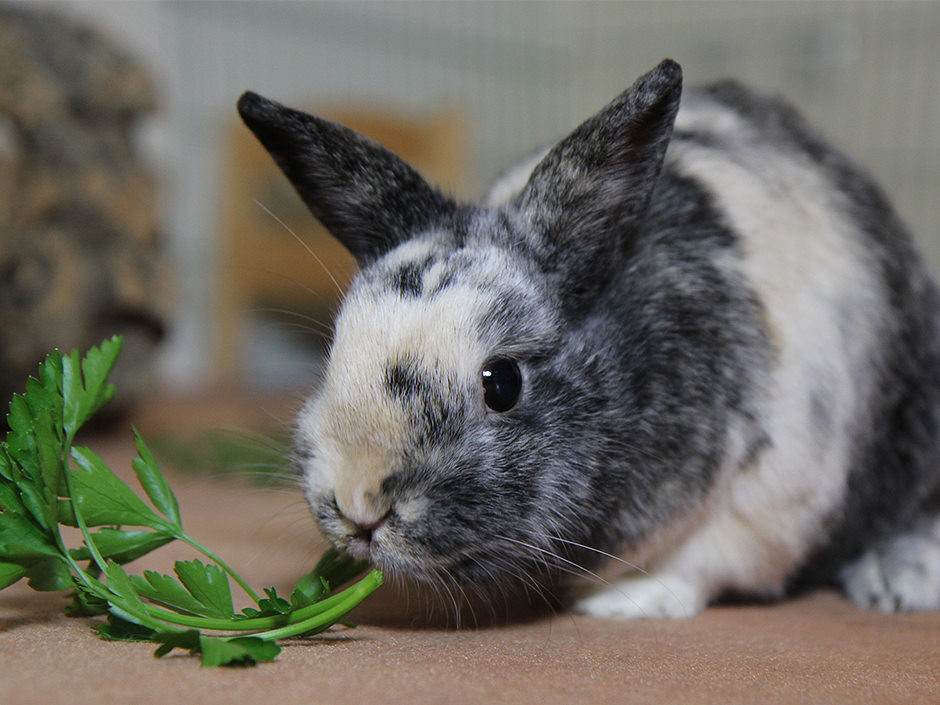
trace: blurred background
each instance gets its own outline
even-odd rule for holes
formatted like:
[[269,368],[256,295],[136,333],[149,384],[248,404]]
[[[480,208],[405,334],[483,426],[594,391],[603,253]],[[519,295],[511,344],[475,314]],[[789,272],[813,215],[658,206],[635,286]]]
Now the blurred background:
[[[934,271],[940,266],[940,2],[726,2],[538,2],[279,2],[157,2],[102,2],[15,2],[1,15],[0,50],[45,66],[61,39],[39,36],[57,17],[66,20],[79,58],[111,52],[109,73],[89,59],[84,89],[122,97],[109,114],[97,103],[68,98],[61,113],[118,131],[119,152],[134,164],[82,191],[97,194],[109,184],[121,194],[112,210],[129,222],[114,236],[136,238],[140,247],[111,266],[115,272],[135,271],[138,279],[109,274],[110,287],[127,291],[134,302],[107,319],[113,329],[129,323],[145,329],[136,357],[161,389],[193,391],[228,384],[301,393],[310,383],[336,300],[336,285],[306,249],[312,247],[340,286],[351,275],[351,262],[310,218],[236,119],[235,102],[244,89],[346,121],[411,160],[427,177],[463,198],[479,197],[490,179],[524,153],[569,131],[667,55],[683,64],[687,86],[729,76],[785,96],[879,179],[920,241]],[[15,216],[23,197],[0,185],[0,296],[22,307],[54,284],[37,284],[51,255],[10,263],[11,234],[26,232]],[[0,165],[15,172],[45,135],[16,112],[38,89],[0,109]],[[0,316],[8,348],[35,324],[29,308]],[[77,70],[66,56],[56,74],[69,86]],[[59,316],[41,345],[78,315]],[[74,304],[76,294],[61,294],[56,311]],[[70,236],[89,238],[89,219]],[[83,250],[66,261],[96,256]],[[25,84],[18,73],[6,85]],[[139,368],[127,375],[145,378]]]

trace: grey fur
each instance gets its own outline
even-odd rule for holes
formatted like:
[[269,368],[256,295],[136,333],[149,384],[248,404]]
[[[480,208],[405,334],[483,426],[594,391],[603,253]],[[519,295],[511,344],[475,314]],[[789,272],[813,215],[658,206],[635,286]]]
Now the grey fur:
[[[693,612],[728,589],[769,594],[841,580],[856,601],[903,609],[939,606],[932,523],[940,473],[940,347],[937,293],[904,228],[872,181],[816,135],[789,106],[727,82],[687,95],[673,136],[682,85],[679,65],[666,60],[549,151],[515,195],[486,207],[459,205],[435,192],[389,152],[337,126],[246,93],[239,110],[314,211],[365,265],[344,303],[325,389],[299,415],[297,455],[319,525],[335,544],[408,576],[459,583],[552,585],[561,574],[593,568],[605,552],[635,555],[665,590],[651,591],[639,581],[622,583],[627,601],[582,603],[592,613],[628,616],[630,601],[646,614],[676,615],[659,592],[685,599],[683,613]],[[794,361],[793,313],[782,311],[773,258],[761,252],[787,246],[786,222],[743,232],[749,206],[732,198],[756,185],[779,198],[780,207],[817,218],[828,251],[794,269],[794,293],[816,296],[806,319],[832,322],[824,334],[844,347]],[[479,368],[493,358],[512,358],[523,371],[523,395],[512,410],[497,414],[484,407]],[[806,505],[810,523],[767,533],[777,509],[798,517]],[[797,467],[781,470],[794,426],[805,453]],[[693,549],[716,557],[693,568],[677,559]],[[826,267],[858,278],[830,285]],[[736,176],[701,169],[712,161]]]

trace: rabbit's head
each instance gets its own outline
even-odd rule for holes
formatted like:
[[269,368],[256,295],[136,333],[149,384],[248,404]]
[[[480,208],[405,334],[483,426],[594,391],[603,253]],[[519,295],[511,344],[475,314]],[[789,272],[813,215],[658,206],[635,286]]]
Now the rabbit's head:
[[471,582],[541,578],[585,558],[579,544],[607,550],[645,535],[682,493],[668,471],[659,479],[623,468],[642,467],[651,432],[645,409],[635,397],[648,378],[643,369],[625,370],[621,359],[612,359],[604,345],[611,288],[630,262],[663,161],[682,90],[679,65],[666,60],[548,152],[517,195],[501,206],[488,208],[460,204],[429,187],[415,171],[378,145],[338,125],[245,93],[238,106],[244,121],[272,155],[316,217],[354,254],[361,268],[341,308],[323,387],[304,407],[297,424],[296,447],[308,499],[321,528],[336,545],[379,566],[416,577]]

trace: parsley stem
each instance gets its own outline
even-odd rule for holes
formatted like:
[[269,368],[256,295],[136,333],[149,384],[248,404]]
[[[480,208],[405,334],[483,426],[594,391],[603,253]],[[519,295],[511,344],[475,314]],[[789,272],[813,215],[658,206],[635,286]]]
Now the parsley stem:
[[[353,608],[382,583],[381,577],[375,578],[373,574],[380,575],[378,571],[373,572],[361,581],[336,594],[318,601],[314,604],[280,615],[241,619],[223,619],[184,614],[148,606],[148,612],[152,617],[170,623],[193,628],[220,631],[253,631],[277,629],[318,618],[325,613],[332,610],[339,604],[346,605],[346,613]],[[364,585],[366,578],[372,579]],[[333,618],[326,626],[335,622]]]
[[72,501],[72,511],[79,527],[86,545],[92,557],[94,562],[103,572],[106,568],[106,563],[103,557],[92,538],[80,508],[74,498],[76,496],[74,492],[70,466],[71,450],[71,445],[67,442],[64,448],[63,456],[62,471],[69,497]]
[[148,606],[147,610],[150,615],[162,621],[191,628],[218,631],[249,631],[261,629],[268,629],[278,625],[277,618],[262,618],[253,624],[253,620],[238,620],[230,618],[213,618],[179,613],[155,607]]
[[75,573],[77,578],[94,594],[108,603],[110,609],[116,608],[120,611],[123,618],[141,623],[146,626],[159,631],[181,631],[176,628],[163,623],[158,616],[152,615],[148,608],[145,615],[137,614],[130,615],[117,604],[116,597],[106,586],[96,579],[88,575],[66,551],[63,551],[63,558]]
[[276,629],[255,634],[259,638],[268,641],[295,636],[313,631],[320,631],[333,624],[343,617],[382,584],[382,573],[374,568],[367,576],[335,597],[345,594],[344,599],[331,608],[324,611],[309,619]]

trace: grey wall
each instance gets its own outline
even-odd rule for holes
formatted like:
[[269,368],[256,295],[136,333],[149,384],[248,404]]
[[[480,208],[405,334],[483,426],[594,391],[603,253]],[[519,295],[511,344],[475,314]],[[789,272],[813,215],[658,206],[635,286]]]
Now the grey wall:
[[221,127],[234,116],[234,101],[246,87],[286,102],[371,105],[396,111],[422,112],[448,105],[466,114],[471,158],[469,197],[479,194],[487,178],[506,165],[512,156],[566,132],[666,55],[681,61],[689,84],[729,75],[786,94],[852,155],[865,162],[886,187],[920,238],[935,271],[940,271],[940,5],[936,2],[473,2],[70,2],[60,8],[97,24],[151,64],[163,99],[163,113],[141,136],[157,164],[164,189],[164,219],[180,271],[179,323],[163,364],[169,382],[188,385],[212,379],[207,344],[216,263],[222,160]]

